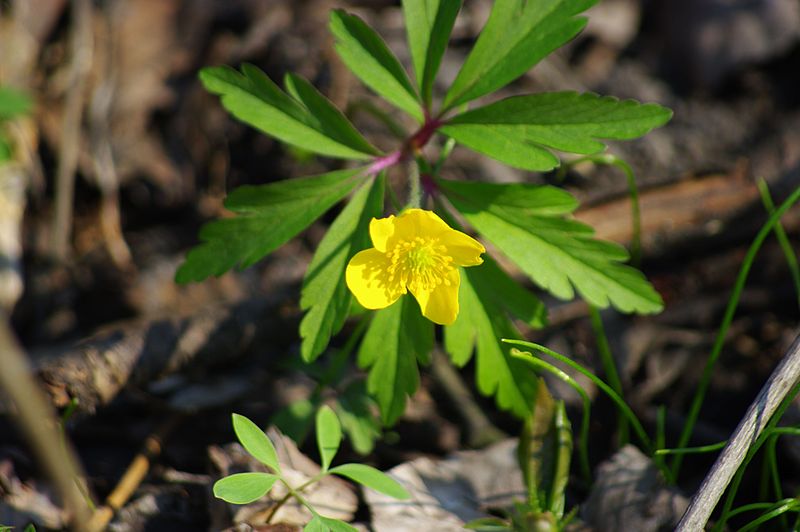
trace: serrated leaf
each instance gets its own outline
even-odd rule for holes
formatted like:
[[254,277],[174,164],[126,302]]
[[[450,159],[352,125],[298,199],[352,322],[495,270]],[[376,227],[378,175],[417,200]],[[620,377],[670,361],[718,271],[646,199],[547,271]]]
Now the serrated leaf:
[[518,443],[517,454],[519,464],[530,496],[529,500],[536,500],[539,512],[550,512],[559,518],[563,516],[565,505],[565,491],[569,478],[570,462],[572,450],[572,439],[571,428],[565,412],[563,401],[554,400],[543,379],[539,378],[537,395],[533,411],[526,421]]
[[333,410],[328,405],[323,405],[318,411],[316,417],[316,429],[317,443],[321,461],[322,470],[327,471],[338,450],[341,443],[342,435],[342,430],[339,420]]
[[381,435],[381,429],[380,422],[373,412],[374,402],[369,396],[364,381],[356,381],[347,387],[339,396],[334,408],[341,422],[343,430],[347,435],[354,450],[358,453],[364,455],[371,453],[374,448],[375,442]]
[[547,185],[542,186],[523,183],[508,183],[504,184],[473,181],[457,181],[441,179],[437,179],[436,184],[446,191],[484,199],[484,203],[490,207],[495,204],[503,207],[516,209],[520,215],[554,216],[572,213],[579,205],[575,197],[563,189]]
[[355,194],[330,227],[317,249],[305,275],[300,302],[301,309],[308,310],[300,323],[300,334],[302,338],[301,353],[303,360],[310,362],[317,358],[326,348],[332,336],[339,332],[347,318],[352,298],[344,280],[346,264],[354,254],[369,246],[368,226],[371,219],[380,216],[383,210],[384,178],[382,174],[370,183],[366,184]]
[[363,20],[342,10],[335,10],[331,12],[330,28],[336,39],[335,49],[342,60],[359,79],[378,94],[419,121],[423,120],[422,106],[414,88],[401,64],[384,42]]
[[581,154],[592,154],[603,150],[606,146],[597,139],[632,139],[643,135],[654,128],[664,124],[673,116],[670,110],[656,104],[642,104],[633,100],[623,100],[591,93],[553,92],[511,97],[461,114],[446,122],[439,130],[464,145],[514,167],[535,171],[547,171],[559,166],[559,160],[549,149]]
[[33,106],[33,102],[28,94],[18,90],[7,87],[0,87],[0,120],[8,120],[29,112]]
[[189,251],[184,262],[177,270],[176,281],[182,283],[202,280],[210,276],[219,276],[235,266],[243,268],[251,265],[284,244],[344,197],[359,184],[360,180],[356,177],[362,169],[349,169],[319,175],[276,182],[264,185],[240,187],[231,192],[225,202],[226,208],[239,215],[235,217],[219,219],[204,225],[198,235],[202,243]]
[[284,84],[288,92],[308,110],[312,116],[318,120],[323,132],[338,142],[364,153],[375,155],[379,155],[380,151],[369,143],[344,115],[340,110],[305,79],[292,73],[285,75]]
[[232,504],[248,504],[261,498],[270,490],[278,478],[276,475],[259,472],[249,472],[247,473],[238,473],[223,478],[214,483],[213,492],[216,497]]
[[478,391],[487,396],[494,395],[500,408],[511,411],[521,418],[525,418],[529,413],[535,397],[536,389],[535,376],[521,363],[511,357],[500,342],[500,338],[519,337],[519,333],[509,321],[502,308],[496,305],[491,286],[484,283],[485,279],[476,282],[476,277],[480,278],[479,270],[483,267],[474,267],[462,269],[459,297],[461,307],[458,317],[452,325],[445,327],[445,348],[456,366],[464,366],[476,351],[476,376]]
[[502,309],[512,316],[521,320],[532,327],[537,328],[544,327],[547,323],[547,310],[544,304],[528,290],[521,286],[502,270],[494,260],[487,256],[484,260],[484,264],[472,271],[471,282],[478,287],[479,291],[489,299],[497,309]]
[[348,478],[353,481],[379,492],[397,499],[407,499],[411,497],[402,485],[395,480],[384,473],[368,465],[351,463],[352,464],[345,464],[332,468],[329,472]]
[[[286,143],[318,154],[345,159],[368,159],[375,154],[375,149],[354,138],[352,132],[344,131],[341,121],[344,117],[328,110],[318,116],[311,110],[284,92],[258,68],[244,63],[241,68],[241,73],[229,67],[208,67],[200,71],[200,80],[208,91],[220,96],[223,106],[236,118]],[[317,111],[330,104],[320,95],[304,93]]]
[[431,92],[434,80],[442,60],[455,21],[462,4],[462,0],[403,0],[403,7],[409,45],[419,90],[424,102],[429,106],[431,99]]
[[276,451],[272,443],[264,432],[258,426],[245,416],[233,413],[232,417],[234,432],[244,448],[250,454],[260,462],[271,468],[278,473],[280,473],[280,467]]
[[361,368],[370,368],[366,387],[379,405],[383,422],[388,426],[394,424],[404,411],[406,398],[415,392],[419,384],[418,360],[427,361],[433,342],[433,324],[423,317],[415,301],[406,295],[389,307],[375,312],[358,352],[358,363]]
[[562,300],[573,298],[575,289],[592,305],[602,308],[612,305],[622,312],[652,313],[660,311],[663,306],[661,298],[640,271],[620,263],[628,258],[627,252],[619,245],[594,239],[594,232],[590,227],[577,221],[559,216],[548,216],[526,213],[516,205],[503,203],[487,195],[481,195],[459,182],[449,181],[442,187],[451,202],[479,232],[522,269],[537,284]]
[[575,16],[595,4],[597,0],[507,0],[494,3],[491,14],[478,39],[445,97],[444,109],[448,110],[499,89],[519,77],[554,50],[576,36],[586,24],[585,18]]

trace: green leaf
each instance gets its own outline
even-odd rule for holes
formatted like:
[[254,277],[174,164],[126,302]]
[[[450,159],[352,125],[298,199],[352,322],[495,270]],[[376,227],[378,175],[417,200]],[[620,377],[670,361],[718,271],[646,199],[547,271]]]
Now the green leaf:
[[329,532],[329,529],[322,520],[321,516],[315,514],[311,521],[309,521],[303,529],[303,532]]
[[547,171],[559,166],[559,159],[546,148],[580,154],[592,154],[603,150],[606,146],[597,139],[630,139],[642,136],[654,128],[665,124],[672,116],[671,110],[656,104],[642,104],[633,100],[623,100],[591,93],[553,92],[511,97],[461,114],[446,122],[439,130],[464,145],[514,167],[535,171]]
[[335,49],[348,68],[364,83],[378,94],[419,121],[423,120],[422,107],[415,90],[401,64],[379,36],[361,19],[342,10],[334,10],[331,14],[330,28],[336,39]]
[[478,391],[487,396],[495,395],[498,406],[524,419],[530,412],[536,393],[536,381],[532,372],[527,369],[523,363],[512,358],[499,340],[505,336],[519,337],[519,333],[506,317],[503,306],[498,305],[490,283],[491,277],[481,273],[483,266],[463,269],[461,273],[461,283],[459,292],[460,312],[455,322],[445,328],[444,345],[455,365],[464,366],[476,350],[476,376]]
[[444,109],[448,110],[499,89],[519,77],[546,56],[578,34],[587,22],[585,18],[575,16],[595,4],[597,0],[507,0],[494,3],[492,12],[477,41],[445,97]]
[[340,520],[326,517],[320,515],[320,518],[330,531],[335,532],[358,532],[358,529]]
[[264,496],[272,487],[278,478],[276,475],[259,472],[249,472],[230,475],[219,480],[213,485],[213,492],[216,497],[229,503],[238,504],[247,504],[257,500]]
[[442,60],[455,21],[462,4],[462,0],[403,0],[403,7],[409,46],[420,92],[426,105],[430,105],[432,86]]
[[281,430],[282,433],[294,441],[300,446],[306,439],[314,423],[314,413],[318,402],[306,399],[302,399],[292,402],[275,414],[271,421],[271,423]]
[[[333,106],[313,89],[298,88],[298,83],[293,84],[298,94],[303,96],[303,104],[286,94],[260,70],[253,65],[243,64],[240,73],[229,67],[208,67],[201,70],[199,76],[202,83],[209,92],[220,95],[223,106],[236,118],[288,144],[326,156],[349,159],[368,159],[377,152],[359,135],[354,135],[355,130]],[[318,117],[315,112],[322,111]]]
[[322,470],[327,471],[338,450],[341,443],[342,431],[340,423],[334,411],[328,405],[323,405],[318,411],[316,417],[316,432],[318,449],[320,454]]
[[549,391],[543,379],[539,378],[537,396],[533,412],[526,420],[518,443],[517,454],[518,460],[529,495],[529,501],[535,503],[534,509],[539,512],[551,512],[559,518],[563,516],[565,505],[565,491],[569,476],[572,442],[571,428],[565,412],[563,401],[555,401]]
[[505,201],[502,193],[493,195],[484,188],[475,188],[465,183],[450,181],[440,183],[449,200],[479,232],[515,263],[539,285],[561,299],[572,299],[575,290],[592,305],[602,308],[612,305],[622,312],[655,313],[662,309],[664,302],[640,271],[620,263],[628,258],[627,252],[619,245],[594,239],[591,227],[566,217],[529,213],[511,201]]
[[225,203],[226,208],[239,215],[235,217],[216,220],[204,225],[199,234],[202,243],[188,252],[185,262],[180,266],[176,274],[176,282],[183,283],[202,280],[210,276],[217,276],[238,265],[242,268],[250,266],[288,241],[350,192],[361,181],[356,177],[362,169],[349,169],[319,175],[281,181],[264,185],[239,187],[230,193]]
[[472,271],[470,277],[473,284],[479,287],[482,297],[491,302],[494,307],[505,311],[512,316],[521,320],[532,327],[539,328],[547,326],[547,310],[544,304],[534,295],[515,281],[490,257],[485,256],[484,264]]
[[284,83],[288,92],[298,101],[303,104],[310,114],[318,120],[324,132],[330,137],[345,145],[364,153],[379,155],[380,151],[369,143],[344,115],[340,110],[336,107],[312,85],[302,77],[290,73],[285,76]]
[[339,396],[334,408],[341,422],[343,430],[347,435],[354,450],[360,454],[366,455],[372,452],[376,441],[381,435],[381,429],[380,422],[372,411],[376,405],[368,394],[364,381],[356,381],[348,386]]
[[485,204],[491,207],[496,204],[506,208],[512,208],[517,209],[520,215],[554,216],[572,213],[579,205],[577,200],[569,193],[563,189],[551,186],[542,186],[523,183],[514,183],[502,184],[473,181],[458,181],[437,179],[436,184],[447,192],[452,193],[466,195],[471,198],[486,198]]
[[345,464],[332,468],[330,472],[347,478],[374,490],[397,499],[407,499],[411,497],[404,487],[395,480],[384,473],[368,465],[351,463],[352,464]]
[[473,520],[464,525],[467,530],[474,530],[478,532],[507,532],[513,530],[506,521],[497,517],[486,517]]
[[12,147],[0,130],[0,164],[11,160],[13,155]]
[[365,185],[355,194],[330,227],[317,249],[305,275],[301,296],[300,307],[307,311],[300,325],[300,334],[302,338],[301,353],[303,360],[310,362],[317,358],[326,348],[332,336],[340,331],[348,315],[352,297],[344,281],[345,269],[348,262],[357,252],[370,246],[368,228],[371,218],[380,216],[383,210],[384,186],[384,176],[382,175]]
[[363,368],[370,368],[367,383],[367,389],[376,399],[380,408],[383,422],[386,426],[394,424],[404,411],[406,398],[415,392],[419,384],[417,360],[427,361],[432,347],[433,339],[433,324],[422,316],[416,303],[410,296],[404,296],[392,305],[376,312],[362,342],[358,355],[358,363]]
[[278,473],[280,473],[280,467],[276,451],[272,443],[263,431],[254,423],[246,417],[238,414],[232,414],[234,432],[244,448],[250,454],[260,462],[268,466]]
[[0,87],[0,120],[7,120],[29,113],[33,106],[31,98],[25,93],[9,87]]

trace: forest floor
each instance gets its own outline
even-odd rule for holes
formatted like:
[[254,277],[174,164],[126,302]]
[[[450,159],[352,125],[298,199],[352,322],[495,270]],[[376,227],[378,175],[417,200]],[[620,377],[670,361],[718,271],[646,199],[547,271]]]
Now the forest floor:
[[[112,0],[97,2],[36,0],[0,3],[0,82],[26,88],[36,101],[35,111],[16,131],[28,149],[23,159],[27,184],[20,234],[23,292],[11,311],[11,323],[53,405],[62,412],[77,398],[65,428],[85,470],[92,498],[102,505],[150,437],[161,443],[109,522],[109,531],[278,530],[264,525],[264,506],[239,511],[213,498],[209,487],[236,458],[230,414],[238,411],[265,427],[281,408],[311,394],[314,385],[299,365],[299,287],[307,264],[332,214],[252,268],[193,285],[176,286],[173,275],[204,222],[222,215],[225,192],[244,184],[258,184],[336,169],[337,162],[305,156],[231,119],[197,80],[197,70],[208,65],[253,63],[278,80],[288,71],[300,73],[342,107],[378,146],[389,148],[396,142],[365,109],[376,100],[336,58],[327,24],[330,9],[345,6],[374,26],[402,61],[408,61],[400,2],[312,0]],[[605,0],[590,11],[587,30],[505,90],[502,95],[547,90],[584,90],[663,104],[675,111],[671,123],[635,142],[611,143],[610,150],[633,166],[640,188],[642,208],[642,269],[664,298],[666,307],[660,315],[630,318],[610,311],[601,313],[629,403],[652,435],[660,406],[666,409],[666,444],[676,441],[747,251],[767,217],[756,182],[765,179],[777,205],[800,185],[800,9],[796,1]],[[518,485],[508,439],[519,432],[518,422],[476,392],[472,364],[454,373],[470,397],[453,394],[453,373],[434,364],[423,369],[422,384],[399,424],[386,430],[369,456],[359,456],[346,442],[341,457],[432,479],[429,506],[387,515],[381,501],[346,488],[343,516],[367,530],[450,530],[508,500],[486,499]],[[691,446],[725,441],[797,333],[800,301],[783,250],[772,235],[757,256],[726,339]],[[713,454],[687,458],[676,488],[663,487],[645,456],[617,445],[615,408],[589,381],[577,377],[594,398],[589,451],[597,482],[591,491],[576,478],[568,492],[568,508],[576,506],[583,530],[671,530],[713,461]],[[563,176],[524,173],[457,148],[444,173],[457,179],[562,184],[582,201],[577,217],[595,227],[599,237],[630,245],[632,234],[626,179],[613,169],[579,164]],[[45,475],[16,426],[10,401],[0,403],[0,525],[61,529],[65,520]],[[603,373],[586,304],[546,298],[550,324],[526,336]],[[487,16],[490,1],[469,0],[461,12],[441,69],[444,79],[452,79]],[[785,439],[778,448],[785,493],[794,495],[800,487],[800,447]],[[581,397],[557,379],[546,379],[554,395],[565,400],[575,428],[581,416]],[[755,465],[742,487],[741,502],[758,501],[759,467]],[[794,208],[782,220],[794,248],[800,235],[800,209]],[[289,440],[280,440],[287,457],[302,471],[301,459]],[[480,422],[464,414],[463,400],[481,407]],[[319,458],[311,438],[299,450],[315,461]],[[800,403],[785,415],[788,423],[800,422]],[[298,524],[304,517],[287,510],[284,522]]]

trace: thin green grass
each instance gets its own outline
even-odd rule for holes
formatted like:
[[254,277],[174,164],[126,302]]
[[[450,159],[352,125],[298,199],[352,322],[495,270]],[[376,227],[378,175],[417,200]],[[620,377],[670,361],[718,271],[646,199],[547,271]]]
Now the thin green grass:
[[[676,448],[682,448],[686,447],[692,435],[714,371],[716,363],[720,355],[741,296],[742,291],[757,253],[766,238],[776,225],[783,214],[800,199],[800,188],[798,188],[773,212],[768,221],[764,224],[752,243],[743,261],[714,344],[691,404],[687,419],[679,438]],[[672,478],[678,478],[683,455],[678,453],[672,463],[671,470]]]
[[583,404],[583,408],[578,448],[579,460],[582,475],[588,485],[591,484],[591,474],[588,453],[588,445],[589,425],[591,413],[591,400],[586,391],[582,388],[580,384],[562,370],[540,359],[530,356],[523,355],[512,352],[512,357],[529,365],[535,370],[539,370],[546,371],[558,378],[570,386],[580,395]]
[[[508,344],[517,345],[543,353],[565,364],[579,372],[588,378],[604,392],[607,394],[628,420],[637,436],[642,443],[647,453],[652,454],[654,450],[652,441],[636,416],[630,408],[618,394],[606,383],[587,369],[567,357],[539,344],[515,339],[502,339],[501,341]],[[530,353],[517,350],[520,353],[525,353],[532,357],[534,356]]]
[[[622,383],[617,370],[616,363],[612,354],[601,315],[595,306],[589,305],[589,313],[591,324],[596,340],[600,360],[609,384],[620,397],[624,398]],[[621,447],[629,442],[629,428],[624,415],[620,411],[618,414],[618,446]]]

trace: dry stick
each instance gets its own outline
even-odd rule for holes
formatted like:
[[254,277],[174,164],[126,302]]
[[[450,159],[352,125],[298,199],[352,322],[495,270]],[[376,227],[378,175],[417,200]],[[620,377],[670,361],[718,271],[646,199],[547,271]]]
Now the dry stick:
[[91,0],[78,0],[72,3],[73,17],[72,39],[71,43],[72,51],[71,80],[67,95],[61,129],[61,145],[56,176],[55,213],[52,230],[51,252],[56,259],[64,261],[68,254],[72,223],[75,174],[77,168],[80,149],[81,121],[84,99],[84,93],[92,60],[92,49],[93,45],[91,19]]
[[61,436],[57,430],[58,422],[51,407],[33,379],[24,354],[15,339],[4,313],[0,313],[0,389],[4,389],[20,413],[17,419],[44,468],[51,477],[67,508],[71,513],[73,529],[80,532],[87,531],[88,509],[75,482],[83,477],[73,453],[60,444]]
[[458,412],[466,426],[468,446],[475,448],[482,448],[508,437],[508,436],[491,422],[480,407],[475,401],[472,394],[453,365],[448,361],[446,356],[440,349],[434,349],[431,369],[434,377],[446,393],[455,404]]
[[95,176],[102,195],[102,201],[100,207],[100,225],[106,247],[114,263],[121,268],[127,268],[133,265],[131,253],[122,233],[119,200],[119,180],[111,144],[111,129],[109,123],[115,96],[115,89],[118,77],[115,59],[116,51],[116,42],[113,37],[113,25],[110,14],[104,12],[105,31],[98,36],[98,44],[108,50],[102,61],[103,80],[96,88],[92,95],[89,105],[90,142]]
[[161,453],[163,441],[176,426],[180,420],[181,416],[176,414],[170,418],[152,434],[148,436],[143,445],[142,449],[135,457],[112,492],[107,497],[104,505],[97,509],[90,519],[87,530],[89,532],[99,532],[105,529],[117,511],[123,507],[144,479],[149,469],[151,461]]
[[778,366],[773,372],[746,413],[735,432],[707,475],[677,527],[676,532],[695,532],[703,529],[718,502],[744,458],[748,450],[758,437],[778,407],[792,388],[800,379],[800,336],[798,336]]

